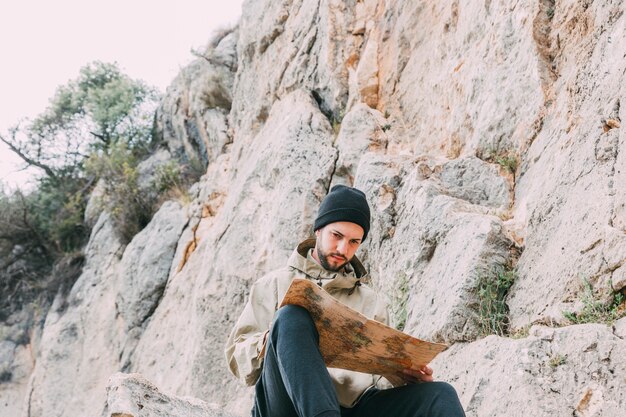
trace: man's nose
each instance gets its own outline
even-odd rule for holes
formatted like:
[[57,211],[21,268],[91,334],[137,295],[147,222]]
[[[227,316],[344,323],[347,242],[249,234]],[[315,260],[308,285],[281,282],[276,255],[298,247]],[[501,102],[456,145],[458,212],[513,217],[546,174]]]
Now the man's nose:
[[341,242],[338,242],[336,249],[338,253],[345,256],[347,247],[347,243],[343,240],[339,241]]

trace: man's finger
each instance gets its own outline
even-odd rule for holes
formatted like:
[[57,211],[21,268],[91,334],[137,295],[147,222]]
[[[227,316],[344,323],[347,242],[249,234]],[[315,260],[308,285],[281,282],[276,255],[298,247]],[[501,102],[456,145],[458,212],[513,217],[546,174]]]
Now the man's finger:
[[428,375],[432,375],[433,373],[433,369],[426,365],[421,370],[424,374]]
[[418,370],[408,368],[403,370],[403,375],[405,375],[405,380],[410,383],[429,382],[433,382],[433,371],[430,367],[426,366]]

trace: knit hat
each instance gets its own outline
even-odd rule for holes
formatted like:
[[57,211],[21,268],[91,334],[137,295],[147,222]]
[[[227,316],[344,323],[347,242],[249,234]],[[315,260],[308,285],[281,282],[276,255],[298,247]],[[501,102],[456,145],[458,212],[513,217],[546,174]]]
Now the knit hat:
[[331,223],[342,221],[354,223],[362,227],[364,231],[362,242],[366,239],[370,226],[370,210],[364,193],[360,190],[343,185],[335,185],[323,200],[319,208],[318,215],[314,223],[314,232]]

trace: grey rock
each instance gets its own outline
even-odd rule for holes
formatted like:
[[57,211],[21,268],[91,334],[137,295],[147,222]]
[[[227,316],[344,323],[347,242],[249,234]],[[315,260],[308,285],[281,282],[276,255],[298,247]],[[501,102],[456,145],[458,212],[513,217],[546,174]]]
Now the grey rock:
[[558,415],[593,416],[620,416],[626,408],[625,387],[626,365],[622,359],[626,351],[626,341],[616,337],[606,325],[588,324],[552,329],[553,336],[549,339],[533,336],[516,340],[492,336],[467,344],[458,344],[438,356],[432,365],[438,378],[448,381],[457,389],[468,416],[532,415],[542,417]]
[[206,403],[198,399],[181,397],[166,394],[161,392],[151,383],[139,374],[130,374],[116,373],[110,377],[106,388],[107,396],[107,403],[102,417],[185,417],[227,417],[232,416],[214,405]]
[[[14,343],[6,340],[0,342],[0,413],[3,415],[21,415],[26,411],[24,401],[29,392],[28,385],[30,375],[33,369],[33,360],[32,353],[27,345],[17,345]],[[0,332],[5,330],[0,326]]]
[[98,220],[100,215],[102,212],[104,207],[102,198],[103,198],[105,191],[105,183],[103,179],[99,179],[90,195],[85,209],[84,218],[85,224],[92,228],[93,228]]
[[373,152],[384,153],[386,149],[388,140],[387,136],[383,128],[387,122],[378,111],[369,108],[366,104],[361,103],[354,106],[345,116],[342,120],[335,144],[339,154],[331,186],[339,183],[349,185],[354,184],[354,179],[359,162],[362,156],[368,152]]
[[[591,284],[599,301],[608,301],[610,294],[610,281],[624,283],[622,266],[625,260],[626,240],[622,219],[624,201],[624,159],[622,151],[626,143],[623,127],[604,128],[605,119],[623,120],[626,115],[620,103],[626,93],[623,78],[626,62],[612,58],[626,49],[626,39],[623,34],[624,21],[623,8],[610,0],[588,8],[576,2],[568,1],[554,16],[551,22],[552,28],[563,27],[569,22],[576,22],[587,29],[578,33],[574,28],[548,32],[548,41],[558,46],[553,53],[558,55],[554,62],[558,77],[553,85],[554,91],[542,122],[543,126],[525,152],[516,184],[514,217],[525,225],[525,248],[518,265],[520,278],[512,289],[509,304],[514,326],[520,327],[529,322],[548,322],[562,318],[562,311],[580,311],[585,280]],[[575,57],[584,57],[581,62]]]
[[260,1],[248,1],[244,4],[239,28],[238,55],[238,69],[234,85],[232,119],[233,125],[246,132],[257,132],[265,122],[274,101],[282,98],[299,87],[313,92],[323,112],[329,117],[337,120],[345,113],[348,97],[348,63],[359,51],[363,37],[350,34],[346,29],[352,25],[355,13],[354,6],[341,2],[279,1],[264,0]]
[[4,340],[0,342],[0,374],[5,372],[9,370],[10,366],[13,361],[14,354],[16,346],[15,343],[9,340]]
[[163,204],[146,228],[136,235],[125,250],[118,270],[119,282],[119,291],[116,303],[120,314],[124,320],[128,329],[142,325],[156,308],[166,286],[176,247],[183,228],[188,223],[184,208],[178,202],[170,201]]
[[[102,402],[106,379],[118,367],[121,344],[125,336],[117,316],[115,302],[117,291],[117,268],[124,247],[117,238],[110,217],[106,214],[101,214],[85,249],[85,264],[82,273],[64,301],[59,295],[47,315],[40,343],[40,350],[31,376],[29,392],[24,406],[31,417],[48,416],[62,416],[70,414],[99,415],[102,410]],[[66,304],[66,308],[57,308],[61,303]]]
[[614,333],[617,336],[623,339],[626,339],[626,317],[624,317],[614,323],[613,327]]
[[387,10],[376,22],[381,34],[375,39],[379,46],[378,76],[385,106],[395,120],[392,138],[417,154],[426,153],[454,157],[483,151],[516,149],[536,131],[535,122],[545,101],[541,75],[543,62],[538,56],[538,46],[534,35],[537,25],[535,18],[539,13],[535,3],[457,2],[440,3],[432,7],[420,3],[404,1]]
[[235,30],[222,38],[215,48],[208,48],[205,56],[197,59],[184,68],[168,88],[157,113],[157,129],[173,157],[186,163],[207,165],[223,152],[226,145],[230,142],[227,117],[232,101],[232,90],[235,71],[236,41],[239,33]]
[[462,199],[474,204],[503,209],[508,209],[512,202],[508,184],[505,178],[499,174],[497,168],[493,164],[489,164],[473,156],[453,160],[442,165],[440,170],[436,175],[440,180],[442,185],[450,196]]
[[388,295],[394,324],[404,322],[408,332],[422,338],[450,342],[475,339],[479,333],[475,308],[479,277],[508,262],[510,241],[504,236],[500,219],[487,214],[483,208],[450,196],[429,176],[433,173],[426,158],[392,158],[370,155],[362,159],[357,172],[356,186],[366,192],[373,208],[371,236],[365,244],[365,258],[375,266],[372,274],[384,293]]

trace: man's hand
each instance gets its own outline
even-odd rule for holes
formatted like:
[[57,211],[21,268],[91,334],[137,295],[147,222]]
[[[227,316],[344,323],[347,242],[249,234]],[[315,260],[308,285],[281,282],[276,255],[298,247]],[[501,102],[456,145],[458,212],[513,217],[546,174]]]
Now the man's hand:
[[432,382],[433,380],[433,369],[426,365],[422,368],[418,370],[408,369],[403,370],[403,377],[407,383],[411,383]]
[[405,369],[400,373],[388,376],[384,376],[395,386],[400,386],[408,384],[420,383],[425,382],[433,382],[433,370],[429,366],[425,366],[420,369]]

